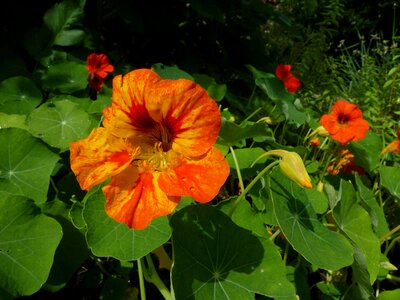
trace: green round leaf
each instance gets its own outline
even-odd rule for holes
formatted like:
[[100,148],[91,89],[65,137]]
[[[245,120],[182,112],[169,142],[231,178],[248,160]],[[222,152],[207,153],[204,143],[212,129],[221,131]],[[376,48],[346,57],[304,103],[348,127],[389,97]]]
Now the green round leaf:
[[69,147],[69,143],[85,137],[90,133],[90,126],[91,124],[90,117],[79,105],[67,100],[62,100],[51,103],[47,103],[34,110],[28,117],[28,121],[29,131],[35,136],[40,138],[51,146],[63,150],[67,150]]
[[69,61],[50,66],[47,70],[47,72],[43,74],[42,78],[44,85],[48,88],[64,93],[72,93],[80,90],[84,90],[87,85],[88,72],[86,68],[83,64],[77,62]]
[[62,230],[60,225],[53,219],[41,214],[39,209],[29,200],[12,196],[5,198],[0,198],[0,233],[0,286],[6,291],[14,296],[29,295],[39,290],[46,280],[53,262],[54,253],[62,236]]
[[0,111],[0,129],[7,128],[18,128],[27,130],[28,128],[25,122],[27,116],[23,115],[9,114],[1,113]]
[[397,290],[388,291],[384,291],[381,293],[379,295],[377,299],[380,300],[396,300],[400,299],[400,289],[395,289]]
[[50,176],[59,158],[56,154],[49,150],[40,140],[33,137],[27,132],[21,129],[12,128],[0,130],[0,145],[4,145],[0,149],[0,190],[10,194],[29,197],[37,202],[44,202],[47,197],[47,192],[49,185]]
[[400,199],[400,169],[399,167],[381,166],[379,171],[380,173],[382,184],[390,193],[392,195]]
[[242,228],[233,223],[230,218],[214,207],[207,205],[192,205],[184,208],[174,214],[171,219],[171,225],[173,229],[172,239],[174,250],[174,263],[172,271],[172,283],[176,299],[254,299],[254,294],[256,293],[279,299],[295,299],[294,287],[288,282],[280,255],[274,244],[266,239],[256,237],[248,230]]
[[295,250],[311,263],[321,268],[329,270],[337,270],[343,267],[351,265],[353,261],[353,248],[346,238],[338,233],[328,229],[318,220],[315,212],[303,189],[283,175],[276,167],[269,178],[270,193],[270,197],[272,201],[275,215],[279,225],[282,231]]
[[378,238],[372,229],[372,225],[371,220],[367,212],[362,207],[358,205],[355,191],[352,184],[342,180],[341,183],[338,197],[340,200],[333,210],[333,215],[337,224],[340,228],[355,244],[360,250],[362,255],[365,257],[365,267],[368,271],[370,279],[370,285],[374,282],[377,276],[379,270],[380,250],[380,243]]
[[42,95],[40,91],[36,86],[33,81],[25,77],[17,76],[19,77],[15,77],[9,78],[0,83],[0,111],[10,114],[27,114],[33,110],[42,100]]
[[145,230],[136,230],[128,228],[126,224],[117,222],[106,214],[104,207],[105,203],[105,198],[101,188],[94,188],[85,199],[85,205],[83,214],[87,227],[86,239],[88,244],[92,251],[97,256],[110,256],[122,260],[135,260],[144,256],[165,243],[170,238],[171,232],[168,222],[167,217],[156,218]]
[[190,75],[176,66],[167,66],[161,63],[158,63],[151,66],[152,70],[158,74],[162,79],[188,79],[194,81],[194,78]]

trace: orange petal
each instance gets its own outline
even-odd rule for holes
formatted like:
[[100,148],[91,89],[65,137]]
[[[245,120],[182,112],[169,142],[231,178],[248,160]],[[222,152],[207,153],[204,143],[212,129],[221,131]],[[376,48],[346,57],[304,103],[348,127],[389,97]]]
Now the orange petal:
[[87,138],[71,143],[70,148],[70,155],[71,167],[76,176],[79,183],[82,189],[87,190],[100,183],[111,176],[117,174],[127,167],[138,153],[140,149],[136,148],[135,149],[123,140],[112,135],[104,128],[95,128]]
[[171,197],[166,195],[159,187],[157,182],[160,173],[155,172],[153,173],[147,172],[139,174],[137,167],[129,167],[123,172],[113,177],[109,184],[103,187],[103,191],[107,201],[105,207],[107,214],[112,218],[119,222],[127,224],[130,228],[139,229],[145,229],[151,222],[154,218],[170,214],[174,210],[181,197]]
[[114,135],[121,137],[129,137],[134,135],[141,130],[151,128],[155,125],[155,121],[150,116],[145,106],[145,98],[144,94],[146,90],[153,89],[153,84],[161,79],[157,74],[150,70],[146,69],[140,69],[131,72],[123,76],[122,75],[116,76],[113,80],[113,85],[112,106],[108,107],[103,110],[104,119],[103,124],[104,127],[110,129]]
[[153,89],[149,89],[146,95],[146,108],[153,119],[163,124],[169,129],[172,134],[172,149],[176,152],[189,156],[199,156],[205,154],[214,144],[218,136],[221,123],[220,113],[216,103],[206,92],[203,88],[189,80],[183,79],[177,80],[163,80],[157,83]]
[[177,196],[181,196],[185,195],[190,196],[199,202],[204,203],[211,201],[218,193],[220,189],[225,182],[229,174],[230,168],[223,156],[216,148],[212,147],[210,151],[200,159],[195,160],[183,159],[180,165],[160,174],[158,182],[162,190],[168,195]]

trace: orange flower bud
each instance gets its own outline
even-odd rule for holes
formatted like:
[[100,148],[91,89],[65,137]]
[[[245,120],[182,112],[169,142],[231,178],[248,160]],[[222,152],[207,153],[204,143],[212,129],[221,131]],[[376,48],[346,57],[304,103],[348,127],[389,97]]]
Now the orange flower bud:
[[312,188],[311,180],[307,172],[303,162],[299,154],[298,153],[278,149],[280,150],[272,150],[266,153],[266,155],[273,155],[281,157],[280,166],[281,170],[287,177],[301,186],[307,188]]

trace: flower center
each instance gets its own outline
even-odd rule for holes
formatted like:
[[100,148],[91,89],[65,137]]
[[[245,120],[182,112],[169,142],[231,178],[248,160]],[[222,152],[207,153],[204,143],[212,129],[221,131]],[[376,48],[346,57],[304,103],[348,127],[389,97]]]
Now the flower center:
[[338,116],[338,123],[342,125],[346,125],[349,121],[349,117],[347,115],[341,114],[339,115]]
[[159,149],[159,151],[165,152],[169,151],[172,147],[172,135],[171,131],[168,126],[164,125],[166,124],[161,124],[157,123],[151,131],[151,134],[155,140],[155,147]]

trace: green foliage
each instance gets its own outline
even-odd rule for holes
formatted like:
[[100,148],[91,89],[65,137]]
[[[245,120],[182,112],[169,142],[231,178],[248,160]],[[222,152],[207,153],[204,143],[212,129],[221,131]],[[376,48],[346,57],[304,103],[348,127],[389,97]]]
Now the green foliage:
[[[151,299],[241,299],[398,299],[399,290],[398,255],[400,235],[399,155],[394,153],[380,154],[384,146],[396,139],[400,109],[400,55],[397,43],[398,11],[394,1],[305,0],[301,1],[222,0],[146,1],[63,0],[26,3],[11,2],[1,11],[0,86],[0,282],[0,298],[7,300],[22,296],[27,299],[49,298],[88,299]],[[163,79],[173,80],[183,78],[199,84],[218,105],[223,118],[216,146],[226,158],[231,174],[211,203],[199,204],[186,195],[171,215],[157,218],[145,230],[134,230],[110,218],[104,210],[105,198],[100,185],[87,192],[82,190],[70,165],[70,143],[87,137],[93,128],[102,126],[102,111],[113,101],[112,77],[139,68],[151,68]],[[359,105],[371,128],[365,138],[342,147],[329,136],[309,136],[335,101],[342,98]],[[278,171],[279,157],[266,155],[276,149],[297,152],[310,176],[312,189],[305,189]],[[115,70],[106,77],[100,92],[88,87],[89,74],[86,64],[88,54],[106,53]],[[294,75],[301,80],[298,93],[290,93],[274,73],[278,64],[290,64]],[[345,149],[354,154],[354,164],[363,170],[329,174],[327,166],[340,161],[338,153]],[[394,16],[390,31],[380,20],[388,20]],[[320,138],[320,146],[310,146],[310,138]],[[292,176],[300,176],[301,172],[293,171]]]

